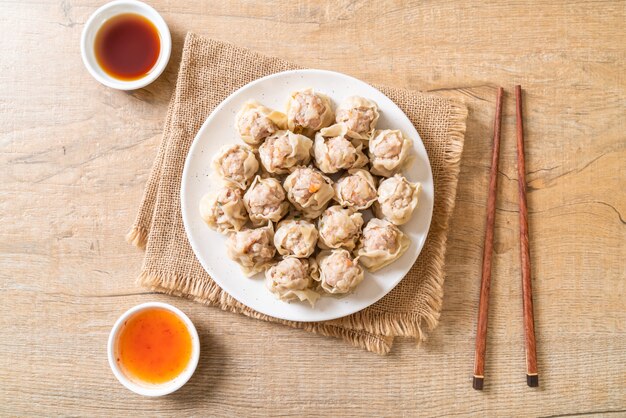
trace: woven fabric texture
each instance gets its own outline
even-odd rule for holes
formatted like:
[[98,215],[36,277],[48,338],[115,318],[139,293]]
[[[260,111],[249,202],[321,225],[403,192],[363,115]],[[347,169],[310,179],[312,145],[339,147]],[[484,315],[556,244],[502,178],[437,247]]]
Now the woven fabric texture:
[[260,77],[298,67],[279,58],[264,56],[236,46],[189,33],[186,38],[176,88],[169,107],[162,139],[136,219],[127,237],[130,243],[145,249],[145,258],[139,280],[140,285],[163,292],[193,299],[199,302],[266,321],[277,322],[311,332],[340,338],[352,344],[380,354],[388,353],[396,336],[414,337],[420,342],[437,325],[443,301],[444,263],[448,223],[453,210],[464,138],[467,111],[465,106],[445,98],[392,87],[375,86],[390,98],[405,112],[420,134],[428,153],[434,176],[435,200],[431,228],[424,248],[408,275],[386,296],[369,308],[347,317],[331,321],[315,323],[290,322],[269,317],[246,307],[224,292],[208,275],[194,255],[185,233],[180,209],[180,186],[184,163],[190,146],[199,128],[214,108],[235,90]]

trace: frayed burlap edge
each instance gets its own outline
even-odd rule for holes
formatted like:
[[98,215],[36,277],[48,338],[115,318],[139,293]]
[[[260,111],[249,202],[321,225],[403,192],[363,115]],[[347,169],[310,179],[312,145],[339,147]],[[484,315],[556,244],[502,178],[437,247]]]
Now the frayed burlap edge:
[[142,226],[134,225],[129,232],[125,236],[126,241],[130,244],[141,249],[145,249],[147,244],[148,236],[148,230]]
[[215,282],[211,281],[193,279],[189,277],[182,277],[169,273],[142,271],[136,282],[143,287],[147,287],[156,292],[182,297],[210,306],[216,306],[220,309],[242,314],[248,317],[286,325],[324,336],[339,338],[357,347],[382,355],[388,354],[391,349],[393,336],[374,335],[363,331],[348,329],[328,323],[316,322],[311,323],[286,321],[264,315],[243,305],[221,289]]
[[166,151],[166,147],[164,143],[167,139],[170,133],[171,120],[173,116],[175,104],[175,100],[173,96],[169,102],[166,116],[164,132],[160,143],[157,149],[157,154],[148,178],[138,213],[131,229],[127,234],[125,238],[127,242],[141,249],[145,249],[147,245],[149,234],[149,227],[145,226],[146,224],[150,225],[153,219],[154,209],[157,199],[156,200],[161,178],[161,170]]
[[[422,279],[433,283],[425,289],[427,296],[426,309],[418,313],[396,313],[361,311],[349,316],[332,321],[317,323],[307,323],[286,321],[264,315],[242,305],[220,288],[216,283],[184,277],[178,277],[170,273],[142,271],[136,283],[159,292],[187,298],[208,305],[217,305],[220,309],[243,314],[249,317],[275,322],[306,330],[321,335],[339,338],[356,346],[378,354],[389,354],[394,337],[399,336],[415,338],[418,344],[427,338],[427,331],[432,331],[438,325],[443,301],[443,294],[445,254],[449,220],[454,209],[466,125],[467,109],[464,104],[451,101],[450,113],[449,140],[445,153],[445,160],[448,165],[446,171],[440,175],[440,195],[444,197],[449,211],[440,221],[438,226],[441,236],[437,238],[443,249],[441,253],[436,255]],[[135,224],[126,236],[128,242],[140,248],[144,249],[148,239],[148,231],[145,227]],[[438,217],[432,217],[434,222]]]

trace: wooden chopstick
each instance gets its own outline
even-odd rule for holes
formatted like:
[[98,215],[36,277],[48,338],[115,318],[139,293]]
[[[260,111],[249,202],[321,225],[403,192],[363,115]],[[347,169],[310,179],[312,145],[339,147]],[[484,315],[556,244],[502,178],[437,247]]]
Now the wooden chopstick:
[[522,274],[523,304],[523,312],[525,339],[525,343],[527,378],[527,384],[531,387],[538,387],[538,373],[536,353],[536,342],[535,337],[532,292],[532,285],[529,242],[527,201],[526,193],[524,139],[522,109],[522,92],[520,84],[515,86],[516,106],[517,152],[519,203],[520,247],[521,270]]
[[493,131],[493,142],[492,159],[490,175],[489,192],[487,206],[487,216],[483,255],[482,274],[477,328],[476,337],[475,358],[473,382],[473,388],[477,390],[483,390],[488,314],[489,296],[491,276],[491,270],[493,247],[496,201],[501,123],[503,90],[500,86],[497,93],[496,108]]

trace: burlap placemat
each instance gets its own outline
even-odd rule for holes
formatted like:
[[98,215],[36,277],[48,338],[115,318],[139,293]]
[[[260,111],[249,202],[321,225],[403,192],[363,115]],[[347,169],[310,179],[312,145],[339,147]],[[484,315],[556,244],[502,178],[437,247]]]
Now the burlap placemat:
[[176,88],[169,106],[163,136],[137,217],[127,238],[132,244],[145,249],[145,258],[138,282],[142,285],[166,293],[186,297],[219,308],[267,321],[277,322],[327,336],[339,337],[355,345],[380,354],[388,354],[395,336],[409,336],[421,341],[437,324],[442,304],[444,275],[444,260],[448,223],[454,205],[459,167],[463,144],[467,111],[464,106],[443,98],[402,89],[376,86],[406,113],[422,137],[432,165],[435,189],[435,202],[431,228],[424,248],[413,268],[394,290],[371,307],[345,318],[320,323],[299,323],[275,319],[249,309],[221,290],[197,261],[185,234],[180,207],[180,188],[183,166],[190,146],[197,132],[212,110],[233,91],[254,80],[270,74],[299,67],[280,59],[264,56],[236,46],[188,33],[186,38]]

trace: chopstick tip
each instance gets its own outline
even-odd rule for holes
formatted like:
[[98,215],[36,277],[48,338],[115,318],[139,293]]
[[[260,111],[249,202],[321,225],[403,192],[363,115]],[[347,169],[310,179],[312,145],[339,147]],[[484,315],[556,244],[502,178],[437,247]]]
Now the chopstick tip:
[[484,377],[474,376],[473,377],[473,384],[472,382],[473,389],[478,390],[483,390],[484,382]]
[[527,385],[530,387],[537,387],[539,386],[538,375],[536,374],[530,374],[532,375],[527,374]]

